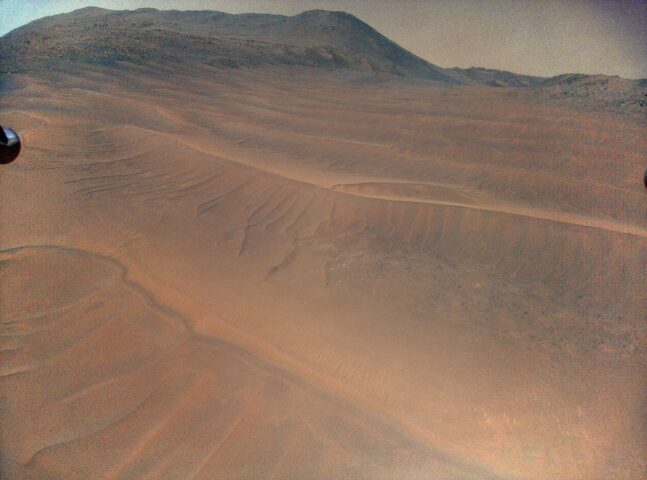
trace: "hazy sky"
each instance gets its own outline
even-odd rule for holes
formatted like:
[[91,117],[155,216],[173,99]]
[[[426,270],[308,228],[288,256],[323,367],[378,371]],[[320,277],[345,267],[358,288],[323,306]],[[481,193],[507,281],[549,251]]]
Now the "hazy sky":
[[161,9],[211,9],[233,13],[258,12],[293,14],[316,8],[351,12],[404,47],[431,62],[444,67],[457,66],[481,66],[546,76],[570,72],[615,74],[630,78],[647,77],[647,0],[425,0],[122,0],[0,0],[0,35],[36,18],[92,5],[115,9],[133,9],[143,7],[155,7]]

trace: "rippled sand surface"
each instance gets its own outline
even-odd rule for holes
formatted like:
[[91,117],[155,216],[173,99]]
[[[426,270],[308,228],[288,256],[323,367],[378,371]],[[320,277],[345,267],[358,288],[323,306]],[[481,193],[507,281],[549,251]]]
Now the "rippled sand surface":
[[521,90],[368,81],[356,75],[292,68],[222,69],[121,66],[117,68],[77,68],[64,73],[16,76],[0,95],[0,119],[23,134],[23,156],[0,170],[0,322],[0,438],[2,478],[18,479],[556,479],[638,479],[645,465],[645,358],[647,198],[642,182],[647,140],[642,119],[546,102]]

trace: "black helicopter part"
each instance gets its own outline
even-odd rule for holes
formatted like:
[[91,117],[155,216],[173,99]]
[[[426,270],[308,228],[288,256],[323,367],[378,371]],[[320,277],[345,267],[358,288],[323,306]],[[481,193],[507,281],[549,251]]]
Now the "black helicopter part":
[[21,149],[21,142],[19,136],[14,130],[0,126],[0,164],[8,164],[17,158]]

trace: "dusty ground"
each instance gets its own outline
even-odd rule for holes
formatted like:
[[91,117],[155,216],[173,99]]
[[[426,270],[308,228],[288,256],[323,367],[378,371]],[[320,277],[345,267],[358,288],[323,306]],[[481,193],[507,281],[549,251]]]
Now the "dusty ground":
[[2,479],[211,479],[215,478],[372,479],[636,479],[646,465],[644,346],[647,297],[645,286],[647,196],[641,183],[647,149],[644,119],[556,104],[505,89],[366,82],[360,76],[292,68],[170,70],[164,66],[83,69],[65,74],[15,76],[0,96],[0,120],[24,134],[22,158],[0,170],[1,412]]

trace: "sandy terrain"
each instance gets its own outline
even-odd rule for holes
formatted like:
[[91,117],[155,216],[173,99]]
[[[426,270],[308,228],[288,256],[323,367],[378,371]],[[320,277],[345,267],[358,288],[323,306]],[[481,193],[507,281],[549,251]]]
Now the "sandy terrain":
[[646,464],[644,345],[646,304],[647,204],[642,179],[647,149],[644,118],[549,102],[505,88],[433,86],[405,81],[372,82],[364,74],[270,66],[234,69],[122,65],[117,68],[84,66],[62,73],[15,75],[0,96],[0,121],[23,133],[23,156],[0,171],[0,249],[1,327],[0,428],[2,479],[238,479],[249,478],[328,479],[636,479]]

